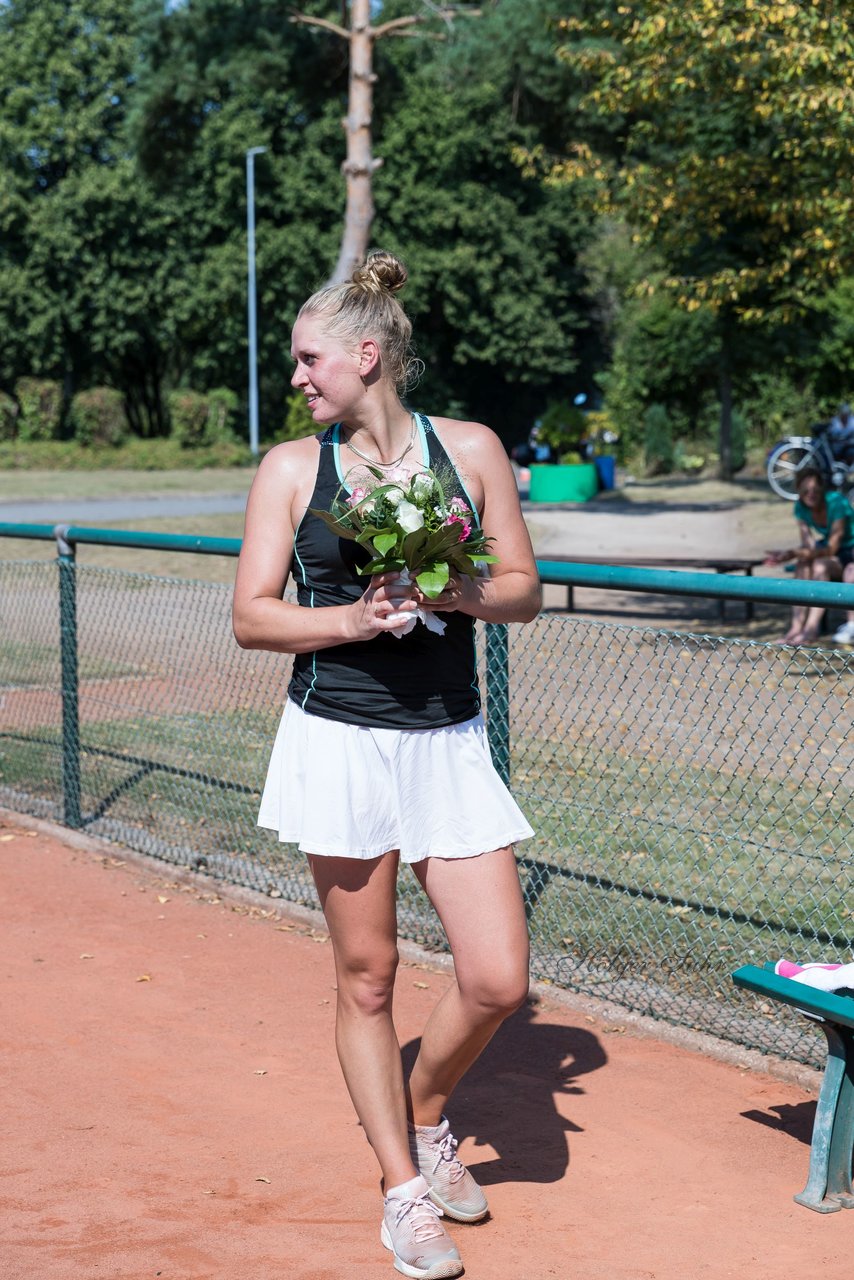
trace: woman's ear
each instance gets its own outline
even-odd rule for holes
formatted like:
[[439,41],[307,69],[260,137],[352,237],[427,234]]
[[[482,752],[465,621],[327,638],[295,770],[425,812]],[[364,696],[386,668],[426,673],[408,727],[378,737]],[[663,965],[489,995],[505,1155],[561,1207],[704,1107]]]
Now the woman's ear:
[[361,341],[359,348],[359,374],[363,379],[380,366],[380,352],[378,344],[375,339],[366,338]]

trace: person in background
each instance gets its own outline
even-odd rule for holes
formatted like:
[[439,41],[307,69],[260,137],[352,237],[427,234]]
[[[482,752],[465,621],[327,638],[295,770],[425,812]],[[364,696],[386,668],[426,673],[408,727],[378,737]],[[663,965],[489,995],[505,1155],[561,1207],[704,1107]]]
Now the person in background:
[[[844,494],[834,490],[827,491],[822,475],[816,469],[806,468],[798,479],[798,496],[794,511],[800,534],[800,547],[769,552],[765,563],[776,564],[795,561],[795,576],[801,579],[854,582],[854,512]],[[778,643],[795,645],[810,644],[817,640],[825,608],[821,606],[797,606],[793,609],[790,627]],[[854,610],[849,610],[846,622],[835,632],[833,639],[835,643],[854,644]]]
[[854,463],[854,416],[848,403],[843,403],[840,407],[835,417],[831,420],[828,430],[828,436],[834,457],[850,466]]

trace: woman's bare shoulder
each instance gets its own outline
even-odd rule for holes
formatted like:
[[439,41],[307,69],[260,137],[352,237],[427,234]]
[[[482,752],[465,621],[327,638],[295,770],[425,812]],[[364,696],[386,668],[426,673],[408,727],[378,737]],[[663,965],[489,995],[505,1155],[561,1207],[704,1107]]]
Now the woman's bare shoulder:
[[464,443],[483,443],[486,438],[498,439],[494,431],[484,424],[479,422],[462,420],[431,416],[431,420],[437,432],[442,436]]
[[320,438],[315,434],[295,440],[282,442],[267,450],[259,468],[273,474],[285,474],[300,470],[307,465],[316,464]]

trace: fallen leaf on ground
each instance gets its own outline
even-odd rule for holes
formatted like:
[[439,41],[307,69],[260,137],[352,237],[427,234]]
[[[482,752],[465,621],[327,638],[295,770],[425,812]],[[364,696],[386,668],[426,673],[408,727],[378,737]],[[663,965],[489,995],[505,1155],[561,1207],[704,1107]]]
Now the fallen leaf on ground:
[[146,974],[143,974],[136,979],[137,982],[149,982],[152,980],[150,975]]
[[256,1177],[255,1181],[270,1184],[272,1179],[265,1177]]
[[94,955],[89,953],[82,953],[79,958],[82,960],[86,960],[94,958]]

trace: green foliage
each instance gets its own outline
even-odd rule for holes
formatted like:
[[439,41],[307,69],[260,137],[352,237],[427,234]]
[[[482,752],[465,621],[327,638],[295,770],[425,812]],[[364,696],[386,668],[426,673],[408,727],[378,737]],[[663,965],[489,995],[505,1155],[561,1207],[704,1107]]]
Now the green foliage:
[[768,447],[785,436],[809,434],[809,428],[823,416],[819,400],[810,387],[797,384],[785,370],[760,371],[750,381],[740,402],[742,412],[744,416],[747,441],[751,444]]
[[172,437],[184,448],[196,448],[214,444],[219,441],[227,441],[234,438],[233,426],[238,402],[236,395],[226,388],[218,388],[205,394],[188,389],[179,389],[168,394],[168,406],[172,427]]
[[299,391],[292,391],[286,402],[286,413],[284,426],[281,437],[282,440],[293,440],[303,438],[316,432],[318,428],[311,414],[305,395]]
[[644,436],[643,441],[645,467],[648,474],[653,475],[670,473],[673,469],[674,459],[673,428],[666,407],[657,403],[649,406],[643,417]]
[[[607,185],[604,159],[611,162],[609,199],[645,243],[655,243],[670,267],[669,285],[689,310],[703,305],[747,321],[787,320],[844,274],[854,258],[854,198],[850,184],[854,128],[854,26],[837,20],[825,0],[768,4],[749,2],[735,6],[716,0],[641,0],[633,5],[582,4],[561,23],[566,41],[562,54],[588,83],[583,106],[604,122],[621,121],[618,146],[581,154]],[[566,181],[577,177],[579,152],[562,169]]]
[[125,439],[128,432],[128,424],[121,393],[110,387],[97,387],[78,392],[72,399],[69,411],[69,421],[75,441],[82,445],[98,445],[119,446]]
[[62,389],[60,383],[47,378],[23,377],[15,383],[15,394],[20,406],[20,416],[18,422],[18,437],[25,441],[48,441],[56,438],[59,432],[62,408]]
[[16,438],[19,413],[19,406],[13,397],[4,392],[0,391],[0,441],[10,441]]
[[577,406],[563,401],[553,401],[548,406],[538,423],[538,443],[546,444],[558,453],[578,444],[586,429],[585,417]]

